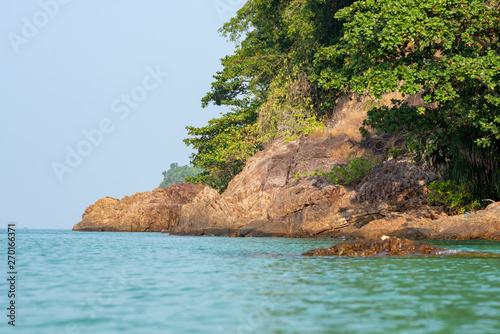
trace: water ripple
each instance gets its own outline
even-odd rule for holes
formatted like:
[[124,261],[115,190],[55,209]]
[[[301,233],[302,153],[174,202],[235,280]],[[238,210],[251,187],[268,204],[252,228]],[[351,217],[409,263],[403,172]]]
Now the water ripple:
[[[500,259],[427,257],[417,258],[310,258],[297,255],[309,249],[331,246],[332,240],[178,237],[158,234],[122,233],[75,233],[67,231],[28,230],[19,233],[19,302],[18,333],[176,333],[465,333],[500,333]],[[432,242],[439,247],[500,253],[500,243],[485,241]]]

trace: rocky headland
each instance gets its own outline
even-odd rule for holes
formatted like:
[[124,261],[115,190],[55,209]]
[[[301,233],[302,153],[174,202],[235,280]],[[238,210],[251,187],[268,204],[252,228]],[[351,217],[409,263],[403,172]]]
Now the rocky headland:
[[[298,181],[292,176],[297,173],[312,172],[316,169],[328,170],[331,166],[345,164],[345,158],[332,158],[330,153],[335,151],[349,140],[345,135],[316,141],[302,138],[287,144],[276,141],[250,159],[242,172],[232,180],[226,191],[221,195],[211,188],[204,188],[192,202],[182,208],[179,223],[170,230],[171,234],[192,235],[220,235],[224,236],[331,237],[366,238],[388,235],[398,237],[416,239],[489,239],[500,240],[500,208],[491,206],[488,210],[457,216],[448,217],[441,208],[427,206],[427,184],[438,177],[423,164],[419,165],[404,157],[387,161],[375,168],[354,188],[331,184],[322,176],[302,178]],[[387,149],[391,141],[375,138],[364,143],[382,150]]]
[[[360,183],[353,187],[332,184],[322,176],[295,178],[295,173],[312,172],[317,169],[328,170],[335,165],[342,165],[347,160],[335,154],[343,145],[354,145],[346,135],[316,140],[303,137],[285,144],[282,140],[277,140],[248,160],[244,170],[231,181],[226,191],[222,194],[209,187],[202,188],[188,183],[176,184],[166,189],[156,189],[151,192],[139,193],[121,200],[107,197],[98,201],[86,209],[81,222],[75,225],[74,230],[88,231],[166,232],[178,235],[204,235],[246,237],[270,236],[275,237],[309,237],[378,238],[385,235],[393,237],[421,240],[426,239],[481,239],[500,240],[500,204],[492,204],[485,210],[457,216],[449,216],[440,208],[427,206],[427,184],[438,177],[423,164],[416,164],[406,157],[385,161],[379,166],[372,168],[369,173]],[[394,141],[385,137],[374,137],[360,143],[376,153],[382,153],[394,145]]]
[[[86,209],[81,222],[75,225],[74,230],[86,231],[166,232],[178,235],[203,235],[245,237],[324,237],[356,239],[387,236],[417,240],[434,239],[481,239],[500,240],[500,202],[492,204],[485,210],[448,217],[444,208],[428,206],[427,184],[439,178],[439,171],[429,169],[424,163],[415,163],[411,157],[403,156],[391,160],[386,159],[390,149],[398,148],[403,140],[388,135],[361,137],[358,130],[374,102],[368,97],[355,96],[339,99],[333,118],[328,121],[326,132],[318,136],[303,136],[287,143],[280,139],[274,140],[248,160],[243,170],[230,182],[226,191],[222,194],[211,188],[187,183],[175,184],[168,188],[139,193],[121,200],[109,197],[101,199]],[[317,170],[330,171],[333,166],[345,166],[348,153],[366,153],[385,161],[374,168],[355,186],[335,185],[322,176],[296,178],[296,174],[311,173]],[[419,94],[407,98],[408,105],[421,106],[423,102]],[[392,98],[401,98],[392,92],[378,102],[390,106]]]
[[73,231],[96,231],[119,232],[159,232],[168,230],[178,223],[182,206],[192,200],[199,192],[201,188],[189,183],[173,184],[167,189],[155,189],[151,192],[147,192],[137,193],[131,196],[126,196],[120,200],[115,198],[107,197],[99,200],[94,204],[88,207],[82,215],[82,221],[77,224],[73,227]]

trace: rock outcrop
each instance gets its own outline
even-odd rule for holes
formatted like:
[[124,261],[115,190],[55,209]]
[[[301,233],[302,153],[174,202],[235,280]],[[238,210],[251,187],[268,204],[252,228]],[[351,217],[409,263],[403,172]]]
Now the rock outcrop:
[[[241,173],[231,181],[226,192],[221,195],[213,189],[207,187],[190,203],[183,206],[178,224],[169,229],[172,234],[189,235],[251,236],[368,238],[389,235],[395,237],[415,239],[485,239],[500,240],[500,209],[496,208],[449,218],[441,209],[427,206],[427,184],[438,177],[424,165],[416,164],[404,157],[387,161],[375,168],[354,188],[331,184],[323,177],[302,178],[298,182],[294,177],[295,173],[312,172],[316,169],[329,170],[335,165],[345,164],[345,159],[332,158],[334,152],[350,141],[347,136],[338,136],[317,141],[301,138],[285,144],[281,141],[276,141],[250,159]],[[376,146],[382,150],[387,149],[390,142],[381,140]]]
[[328,248],[319,248],[307,251],[301,255],[306,256],[396,256],[419,255],[444,255],[449,250],[427,244],[406,239],[394,238],[384,236],[380,238],[374,238],[359,240],[348,241],[337,244]]
[[[487,210],[458,216],[448,217],[442,208],[427,206],[427,184],[438,178],[437,174],[422,164],[416,164],[408,158],[402,157],[387,161],[375,168],[356,186],[350,187],[332,184],[321,176],[294,178],[296,174],[311,173],[317,170],[329,171],[332,167],[345,165],[347,153],[354,151],[370,153],[380,157],[386,157],[389,149],[402,145],[402,138],[393,138],[389,135],[371,136],[362,140],[358,130],[374,102],[370,97],[354,95],[338,99],[325,133],[302,137],[288,143],[277,139],[248,160],[243,171],[230,182],[226,191],[222,195],[208,186],[202,190],[191,184],[175,185],[166,190],[156,189],[152,192],[139,193],[121,200],[113,198],[104,198],[87,208],[80,223],[75,225],[74,230],[95,231],[163,231],[181,235],[312,237],[377,238],[386,235],[394,237],[416,239],[485,239],[500,240],[500,202],[490,205]],[[399,99],[403,98],[399,93],[387,93],[377,104],[391,107],[393,98]],[[421,94],[404,98],[411,106],[425,106]]]
[[[441,209],[427,206],[427,184],[438,177],[424,165],[418,165],[403,157],[387,161],[376,167],[354,188],[332,184],[322,176],[295,178],[295,173],[312,172],[317,169],[330,170],[332,166],[346,164],[337,152],[347,145],[354,145],[347,136],[337,136],[315,141],[303,137],[286,144],[278,140],[272,143],[264,150],[249,159],[243,171],[231,181],[225,193],[221,194],[208,187],[202,189],[190,183],[177,184],[165,189],[156,189],[151,192],[139,193],[121,200],[109,197],[101,199],[86,209],[81,221],[72,229],[78,231],[166,232],[182,235],[211,235],[228,236],[326,237],[354,239],[379,238],[384,235],[417,240],[432,239],[483,239],[500,240],[500,203],[491,204],[486,210],[448,217]],[[364,144],[382,152],[392,145],[390,139],[378,137]]]
[[108,231],[131,232],[159,232],[170,229],[174,225],[178,223],[181,207],[185,204],[189,202],[202,190],[195,185],[190,183],[183,183],[181,184],[175,184],[165,189],[155,189],[151,192],[147,192],[137,193],[131,196],[126,196],[120,200],[115,198],[107,197],[99,200],[94,204],[88,207],[82,216],[82,221],[77,224],[73,227],[73,231]]
[[[322,177],[303,178],[298,182],[294,177],[295,173],[312,172],[317,169],[329,170],[335,165],[342,165],[346,160],[332,158],[333,153],[349,141],[348,136],[339,136],[312,142],[304,137],[285,144],[281,141],[275,141],[264,150],[249,159],[243,171],[231,181],[226,192],[220,196],[214,189],[206,188],[190,203],[182,208],[179,224],[172,228],[171,232],[177,234],[205,235],[262,236],[277,236],[306,237],[335,234],[342,235],[344,230],[358,230],[372,221],[383,218],[392,213],[405,211],[415,208],[419,208],[426,203],[426,184],[437,176],[423,166],[417,166],[402,158],[388,161],[381,166],[372,169],[369,175],[354,189],[332,184]],[[436,217],[442,215],[436,212]]]

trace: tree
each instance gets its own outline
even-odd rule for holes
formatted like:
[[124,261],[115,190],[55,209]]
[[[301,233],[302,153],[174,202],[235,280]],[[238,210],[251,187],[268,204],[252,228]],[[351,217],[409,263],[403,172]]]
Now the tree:
[[312,126],[328,111],[328,106],[321,105],[322,97],[325,92],[315,84],[314,55],[320,47],[336,43],[341,35],[342,22],[334,18],[335,11],[344,6],[351,4],[354,0],[249,0],[235,16],[219,30],[222,36],[235,43],[236,48],[233,54],[225,57],[221,60],[223,69],[216,73],[210,90],[202,100],[203,108],[209,104],[231,106],[231,111],[209,122],[208,126],[199,128],[187,127],[190,137],[184,142],[197,150],[191,157],[192,165],[201,167],[206,171],[196,179],[223,191],[231,179],[240,172],[248,158],[263,147],[268,141],[277,137],[305,131]]
[[256,115],[251,106],[247,108],[241,108],[237,111],[228,113],[219,118],[210,120],[208,125],[201,128],[187,127],[189,134],[194,137],[183,140],[187,145],[191,145],[198,151],[190,157],[193,165],[201,168],[203,172],[196,176],[190,177],[185,180],[195,183],[201,182],[221,191],[225,190],[230,180],[242,170],[247,159],[255,153],[258,149],[257,139],[254,125],[255,121]]
[[375,108],[368,113],[368,120],[364,123],[382,132],[405,135],[410,147],[431,162],[441,161],[447,164],[450,177],[469,183],[473,192],[479,197],[488,196],[500,198],[500,94],[498,86],[500,79],[500,10],[498,1],[458,0],[368,0],[355,2],[352,6],[341,10],[335,15],[338,19],[345,20],[344,35],[339,44],[323,48],[317,55],[316,64],[320,74],[318,82],[323,89],[344,94],[354,91],[380,98],[382,93],[400,91],[404,96],[421,93],[427,106],[416,108],[396,99],[392,108],[386,107]]
[[201,168],[189,166],[188,165],[182,166],[178,166],[178,163],[172,163],[169,170],[162,173],[164,178],[158,188],[166,188],[171,185],[176,183],[180,183],[184,182],[187,177],[194,177],[199,174],[203,171]]

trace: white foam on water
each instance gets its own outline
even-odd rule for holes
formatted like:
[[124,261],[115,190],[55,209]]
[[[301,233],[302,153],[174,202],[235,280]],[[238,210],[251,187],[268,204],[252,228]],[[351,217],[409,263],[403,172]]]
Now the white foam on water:
[[460,250],[450,249],[448,250],[443,251],[436,253],[439,255],[450,255],[459,253],[464,252]]

